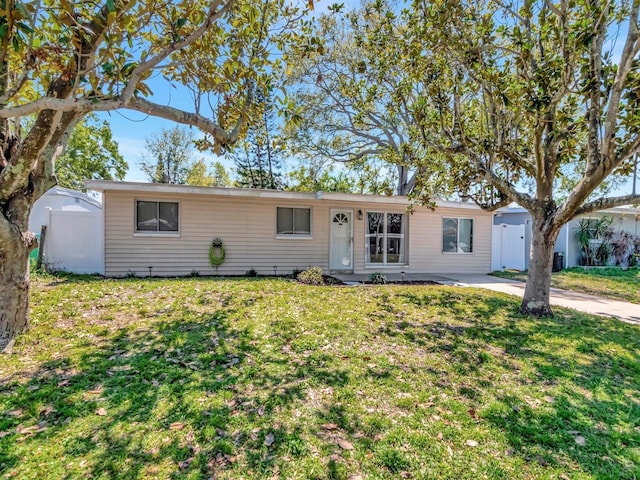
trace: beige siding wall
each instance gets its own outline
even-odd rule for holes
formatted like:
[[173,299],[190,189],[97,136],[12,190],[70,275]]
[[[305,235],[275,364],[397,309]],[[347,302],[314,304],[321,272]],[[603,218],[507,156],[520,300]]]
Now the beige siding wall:
[[[404,206],[373,203],[331,202],[327,200],[314,200],[306,201],[263,198],[223,197],[181,194],[177,195],[108,191],[103,196],[105,223],[105,275],[110,276],[124,276],[131,272],[140,275],[148,275],[150,265],[154,276],[186,275],[195,270],[204,276],[213,273],[208,260],[208,251],[211,240],[217,236],[223,240],[226,251],[225,263],[217,270],[219,274],[243,274],[252,267],[260,274],[272,274],[275,265],[279,275],[316,264],[328,271],[330,213],[332,208],[352,209],[354,221],[354,272],[369,273],[375,271],[397,271],[443,273],[484,273],[490,271],[491,215],[478,210],[441,208],[435,211],[419,208],[408,219],[408,266],[388,267],[378,266],[369,268],[365,266],[365,220],[358,220],[358,209],[366,216],[366,211],[382,211],[403,213]],[[135,200],[164,201],[177,201],[180,205],[180,236],[166,236],[150,234],[135,234]],[[474,219],[474,254],[442,254],[442,218],[448,216]],[[312,209],[312,239],[289,239],[275,238],[276,206],[295,207],[308,207]]]
[[[434,211],[424,208],[417,207],[412,215],[408,215],[408,251],[409,265],[399,266],[365,265],[365,220],[356,220],[354,231],[354,272],[359,273],[370,273],[376,271],[388,272],[451,273],[488,273],[490,269],[491,243],[491,230],[492,214],[475,209],[463,208],[438,208]],[[474,219],[473,248],[474,252],[470,254],[442,253],[442,219],[446,217]],[[400,205],[361,204],[355,210],[361,209],[366,219],[366,212],[379,212],[404,213],[404,207]]]

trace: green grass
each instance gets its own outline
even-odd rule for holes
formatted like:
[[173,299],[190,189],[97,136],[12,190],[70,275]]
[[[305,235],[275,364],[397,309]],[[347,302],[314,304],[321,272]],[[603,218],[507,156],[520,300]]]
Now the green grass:
[[[552,287],[571,290],[617,300],[621,300],[640,304],[640,269],[636,267],[624,271],[617,267],[587,268],[576,267],[563,270],[552,274]],[[495,276],[517,280],[526,281],[527,272],[505,271],[503,272],[492,272]]]
[[424,286],[313,287],[282,280],[138,279],[110,280],[44,277],[34,281],[32,300],[32,330],[17,341],[13,356],[3,357],[0,366],[0,478],[130,479],[139,478],[206,479],[402,479],[631,479],[640,477],[640,328],[558,308],[555,319],[532,320],[519,315],[516,298],[479,290]]

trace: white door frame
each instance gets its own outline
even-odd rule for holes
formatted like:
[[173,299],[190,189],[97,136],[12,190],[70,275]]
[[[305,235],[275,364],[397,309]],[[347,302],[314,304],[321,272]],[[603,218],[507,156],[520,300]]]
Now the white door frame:
[[[329,246],[329,267],[331,271],[343,270],[352,272],[355,269],[353,264],[354,258],[353,238],[354,232],[354,213],[353,209],[343,208],[333,208],[330,210],[329,227],[329,233],[330,237]],[[348,213],[350,220],[349,245],[350,253],[350,265],[346,268],[333,268],[332,248],[334,240],[332,233],[332,226],[334,215],[339,212]]]

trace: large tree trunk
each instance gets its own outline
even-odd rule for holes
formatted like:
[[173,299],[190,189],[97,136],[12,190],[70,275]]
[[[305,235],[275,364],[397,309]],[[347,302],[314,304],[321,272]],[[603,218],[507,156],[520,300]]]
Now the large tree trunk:
[[544,219],[537,219],[534,216],[532,228],[531,254],[526,286],[520,312],[537,317],[553,316],[549,301],[550,288],[554,249],[559,230],[553,226],[549,226]]
[[21,234],[13,230],[7,235],[2,235],[0,239],[1,243],[0,248],[0,353],[10,353],[16,336],[28,328],[29,258],[29,254],[36,244],[34,235],[30,232]]

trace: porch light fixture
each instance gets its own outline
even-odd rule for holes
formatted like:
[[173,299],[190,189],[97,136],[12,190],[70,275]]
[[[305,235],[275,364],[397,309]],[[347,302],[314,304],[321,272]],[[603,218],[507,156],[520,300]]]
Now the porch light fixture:
[[357,215],[358,220],[363,220],[363,212],[360,208],[359,210],[358,208]]

